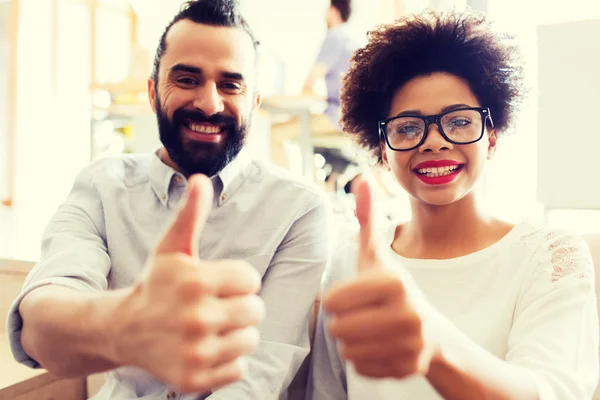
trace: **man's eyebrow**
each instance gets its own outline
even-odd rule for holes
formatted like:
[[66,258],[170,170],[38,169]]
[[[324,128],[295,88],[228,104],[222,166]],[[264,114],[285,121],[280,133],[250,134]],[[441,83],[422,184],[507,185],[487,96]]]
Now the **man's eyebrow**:
[[230,79],[239,81],[243,81],[245,80],[243,75],[241,73],[233,72],[223,72],[222,71],[221,76],[227,79]]
[[[176,64],[170,69],[170,73],[185,72],[195,74],[201,74],[204,72],[201,68],[186,64],[179,63],[181,64]],[[221,72],[221,76],[226,79],[236,80],[241,82],[245,81],[243,74],[236,72]]]
[[176,72],[186,72],[196,74],[200,74],[202,73],[202,69],[197,67],[185,64],[175,64],[170,70],[171,73]]

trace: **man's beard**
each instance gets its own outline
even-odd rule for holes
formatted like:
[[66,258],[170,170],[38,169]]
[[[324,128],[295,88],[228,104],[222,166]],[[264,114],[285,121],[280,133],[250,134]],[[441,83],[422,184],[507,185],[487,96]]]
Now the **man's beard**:
[[[189,110],[179,109],[174,112],[172,120],[163,112],[158,95],[156,101],[156,110],[160,140],[167,151],[171,160],[175,163],[184,174],[189,175],[200,173],[210,177],[216,175],[238,155],[245,143],[247,128],[246,123],[239,126],[234,118],[218,114],[208,117],[200,110]],[[187,121],[192,121],[196,123],[209,123],[223,128],[221,133],[223,137],[221,143],[210,143],[198,142],[184,139],[183,130],[187,125]]]

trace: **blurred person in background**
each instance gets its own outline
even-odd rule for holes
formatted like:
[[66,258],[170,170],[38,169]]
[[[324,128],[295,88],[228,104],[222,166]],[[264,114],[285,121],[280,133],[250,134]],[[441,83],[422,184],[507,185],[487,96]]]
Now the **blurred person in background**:
[[[326,97],[326,107],[323,114],[311,116],[311,133],[313,137],[329,135],[333,136],[342,130],[339,124],[340,112],[340,89],[343,76],[349,68],[349,63],[353,52],[357,49],[358,45],[348,32],[346,25],[352,14],[351,0],[331,0],[326,12],[325,21],[327,28],[326,35],[313,66],[303,86],[302,97],[309,99],[318,97],[314,91],[315,84],[324,79],[327,92]],[[273,162],[285,168],[290,166],[288,157],[286,153],[286,144],[294,140],[298,137],[300,129],[299,118],[293,118],[285,122],[272,125],[271,135],[271,158]]]

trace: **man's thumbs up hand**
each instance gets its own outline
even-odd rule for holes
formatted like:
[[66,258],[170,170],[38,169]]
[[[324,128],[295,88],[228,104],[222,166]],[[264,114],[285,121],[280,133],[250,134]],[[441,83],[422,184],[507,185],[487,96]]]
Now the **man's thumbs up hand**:
[[424,316],[414,307],[401,276],[385,267],[377,253],[378,244],[376,240],[373,198],[369,182],[365,180],[359,186],[356,201],[356,212],[360,225],[360,230],[357,254],[357,275],[355,279],[334,286],[326,295],[324,301],[324,309],[331,314],[330,332],[338,340],[341,356],[353,364],[358,373],[373,378],[395,377],[400,378],[415,374],[424,374],[428,371],[435,346],[425,334]]
[[155,250],[155,254],[161,254],[180,253],[191,256],[198,257],[197,248],[198,238],[205,224],[212,207],[213,195],[213,187],[211,181],[206,176],[199,175],[189,178],[186,197],[183,201],[183,205],[180,209],[173,223],[163,236]]
[[206,176],[194,176],[189,179],[187,191],[180,210],[148,259],[145,276],[134,288],[115,316],[111,336],[114,357],[122,365],[133,365],[145,369],[159,380],[184,392],[204,392],[242,378],[245,368],[242,357],[253,352],[259,343],[259,333],[256,326],[265,317],[264,303],[256,294],[260,288],[261,277],[247,262],[236,260],[202,261],[198,256],[197,242],[212,207],[213,191],[212,183]]

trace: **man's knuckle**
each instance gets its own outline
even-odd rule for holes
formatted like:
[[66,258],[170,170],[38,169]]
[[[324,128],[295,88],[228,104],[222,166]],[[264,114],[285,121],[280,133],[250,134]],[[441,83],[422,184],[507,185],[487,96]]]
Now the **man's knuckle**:
[[213,315],[207,310],[198,310],[194,309],[188,317],[184,321],[184,329],[187,334],[201,336],[207,335],[215,330],[215,319]]
[[215,351],[207,346],[201,346],[192,351],[188,352],[187,364],[192,367],[199,368],[208,368],[212,366],[215,361],[216,355]]
[[207,282],[199,276],[197,277],[194,276],[193,278],[185,280],[180,283],[177,291],[183,298],[190,299],[194,299],[206,294],[210,290]]

